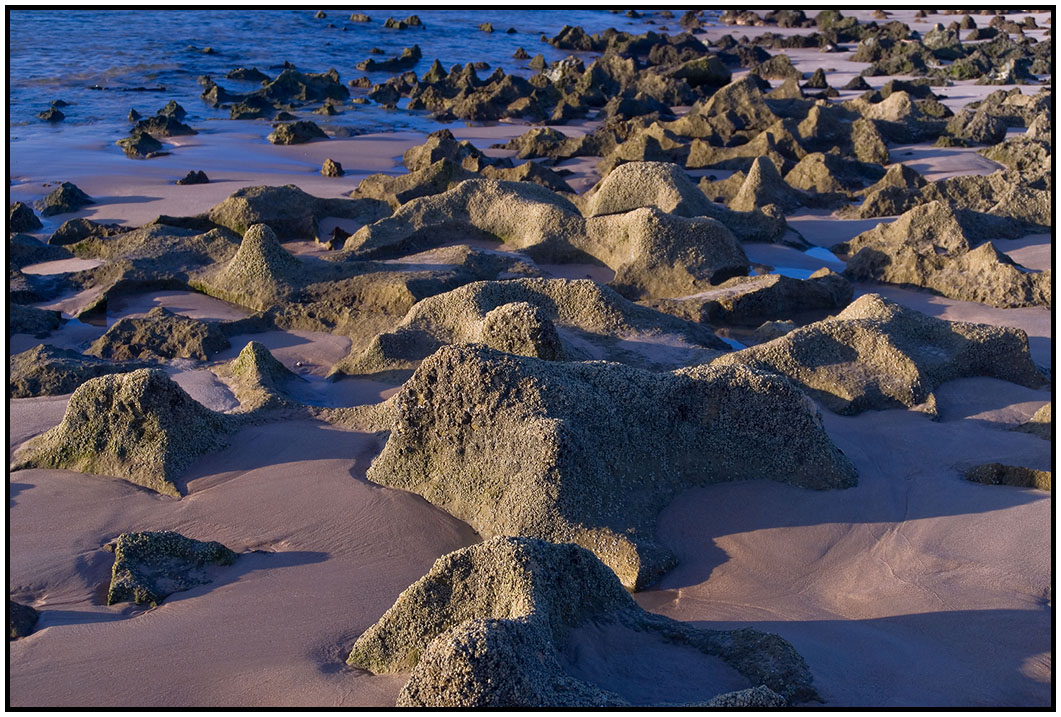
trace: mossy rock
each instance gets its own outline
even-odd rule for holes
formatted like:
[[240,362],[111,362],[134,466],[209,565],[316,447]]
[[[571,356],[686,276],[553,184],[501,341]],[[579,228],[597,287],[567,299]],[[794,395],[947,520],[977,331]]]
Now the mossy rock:
[[229,342],[217,322],[204,322],[176,314],[163,307],[153,307],[144,317],[125,317],[116,322],[98,339],[90,347],[85,353],[101,358],[115,360],[148,360],[161,361],[179,358],[186,358],[205,361],[213,354],[229,347]]
[[72,350],[58,348],[47,344],[42,344],[9,358],[9,397],[22,398],[70,393],[87,380],[104,375],[131,371],[148,367],[143,362],[116,363],[85,355]]
[[968,481],[990,485],[1004,485],[1025,488],[1032,488],[1050,492],[1052,485],[1052,473],[1048,471],[1038,470],[1020,466],[1014,466],[997,463],[988,463],[973,467],[965,472],[964,477]]
[[111,579],[107,595],[107,604],[112,605],[121,602],[128,602],[155,607],[171,594],[211,582],[204,569],[210,566],[230,566],[236,562],[238,555],[220,543],[214,541],[204,542],[187,538],[173,531],[123,533],[112,546],[107,547],[115,552]]

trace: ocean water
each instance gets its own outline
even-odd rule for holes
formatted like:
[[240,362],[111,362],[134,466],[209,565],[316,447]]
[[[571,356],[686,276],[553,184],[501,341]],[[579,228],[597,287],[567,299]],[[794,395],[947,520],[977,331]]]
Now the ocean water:
[[[20,140],[46,137],[60,148],[64,143],[117,138],[127,135],[130,107],[148,116],[174,98],[188,110],[192,126],[229,117],[226,110],[215,110],[202,101],[197,76],[208,75],[228,90],[250,92],[259,85],[225,78],[227,72],[238,67],[255,67],[273,77],[286,60],[307,73],[337,69],[343,83],[366,74],[377,83],[394,73],[357,71],[356,63],[371,57],[382,59],[399,55],[403,48],[418,44],[424,56],[413,70],[422,75],[436,57],[447,67],[472,61],[486,61],[492,68],[479,73],[484,77],[496,67],[528,77],[534,72],[511,56],[518,46],[551,62],[572,54],[556,49],[541,40],[541,34],[551,37],[567,23],[596,33],[610,27],[636,33],[652,29],[673,34],[681,31],[676,18],[660,18],[656,9],[635,20],[603,10],[525,10],[481,9],[368,11],[373,23],[349,23],[350,11],[326,11],[327,19],[315,19],[315,9],[153,10],[11,10],[9,28],[9,112],[11,149],[17,151]],[[342,115],[317,120],[367,131],[414,129],[430,131],[438,126],[425,113],[384,109],[375,105],[347,106]],[[51,126],[35,116],[58,98],[70,104],[62,109],[67,119]],[[401,31],[382,28],[387,16],[402,19],[415,12],[425,25]],[[166,87],[162,92],[127,91],[133,87]],[[493,23],[495,33],[478,31],[481,22]],[[370,48],[382,48],[384,55],[370,55]],[[214,54],[201,52],[209,46]]]

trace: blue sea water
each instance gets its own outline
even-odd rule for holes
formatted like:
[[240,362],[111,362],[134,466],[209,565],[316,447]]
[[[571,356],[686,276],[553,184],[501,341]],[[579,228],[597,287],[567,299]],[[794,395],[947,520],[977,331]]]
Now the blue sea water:
[[[315,19],[315,9],[141,10],[11,10],[9,17],[9,142],[49,134],[59,143],[78,135],[78,127],[92,126],[94,132],[124,136],[130,107],[149,115],[174,98],[190,112],[192,122],[227,118],[227,111],[213,109],[201,101],[197,76],[209,75],[229,91],[252,91],[258,85],[224,78],[225,73],[238,67],[255,67],[274,77],[285,60],[306,72],[339,71],[342,83],[367,74],[376,83],[394,73],[366,73],[354,69],[357,63],[369,57],[380,59],[399,55],[403,48],[419,44],[424,57],[413,70],[422,75],[436,57],[446,66],[480,60],[495,67],[525,76],[533,74],[526,62],[511,58],[517,46],[552,61],[570,55],[541,41],[541,35],[553,36],[566,24],[583,26],[589,33],[614,28],[639,33],[649,29],[679,33],[678,20],[661,18],[657,9],[636,20],[604,10],[410,9],[370,10],[371,23],[348,22],[352,10],[326,10],[327,18]],[[349,107],[343,114],[328,119],[329,124],[355,126],[360,130],[433,129],[425,114],[370,106]],[[50,127],[35,116],[57,98],[71,104],[62,108],[67,120]],[[382,28],[387,16],[400,19],[416,13],[425,25],[400,31]],[[122,89],[164,86],[165,92],[129,92]],[[477,30],[482,22],[493,23],[493,34]],[[384,55],[370,55],[370,48],[382,48]],[[209,46],[214,54],[201,52]]]

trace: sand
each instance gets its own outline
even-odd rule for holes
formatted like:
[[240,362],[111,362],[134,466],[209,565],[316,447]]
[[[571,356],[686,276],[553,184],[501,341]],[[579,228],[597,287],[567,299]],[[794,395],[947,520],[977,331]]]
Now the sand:
[[[140,707],[391,706],[407,674],[375,676],[344,666],[351,645],[438,556],[479,540],[470,528],[417,496],[371,484],[363,477],[383,438],[307,420],[244,427],[226,450],[202,457],[181,480],[189,495],[178,501],[105,477],[53,470],[18,471],[9,477],[9,595],[42,610],[36,633],[10,644],[10,702],[13,707]],[[780,633],[806,658],[826,706],[1042,706],[1051,702],[1051,498],[1039,491],[967,483],[961,469],[989,461],[1049,469],[1052,443],[1008,429],[1027,420],[1052,393],[976,377],[950,382],[937,390],[940,421],[900,409],[843,417],[824,411],[825,430],[860,470],[858,488],[817,493],[762,479],[684,491],[660,516],[657,539],[677,554],[680,566],[636,599],[649,610],[706,627],[749,626]],[[402,173],[401,154],[424,139],[415,132],[364,135],[286,147],[267,144],[268,122],[222,121],[196,124],[200,135],[165,140],[181,149],[156,161],[130,162],[97,137],[61,155],[41,145],[11,158],[10,201],[39,200],[58,181],[73,181],[98,202],[75,215],[134,227],[157,216],[202,213],[244,185],[292,183],[319,197],[344,197],[369,173]],[[564,654],[574,674],[639,704],[701,700],[749,685],[724,663],[616,628],[595,626],[575,631]],[[271,331],[230,337],[231,347],[204,365],[177,361],[166,369],[195,399],[218,411],[236,408],[235,396],[209,368],[236,357],[249,340],[259,341],[304,381],[290,388],[297,399],[317,406],[358,406],[393,396],[398,382],[323,378],[350,351],[351,339],[313,331]],[[112,556],[100,547],[124,531],[167,529],[245,553],[232,568],[216,570],[214,583],[173,595],[155,609],[102,604]],[[1046,309],[998,309],[891,286],[857,284],[856,296],[873,291],[932,316],[1023,328],[1036,363],[1052,370],[1052,315]],[[112,300],[105,324],[160,306],[207,322],[239,319],[248,311],[192,292],[161,291]],[[909,164],[931,180],[998,169],[970,148],[891,147],[892,160]],[[60,422],[69,396],[9,400],[9,450]],[[823,211],[801,210],[785,218],[817,248],[844,241],[884,220],[840,220]],[[801,279],[822,266],[839,269],[826,253],[752,243],[745,248],[752,262]],[[830,84],[838,87],[866,67],[839,54],[797,49],[787,53],[802,72],[825,67]],[[82,351],[106,329],[70,320],[46,339],[13,334],[9,354],[46,342]],[[1049,269],[1053,250],[1049,234],[994,242],[1001,251],[1033,270]],[[448,128],[495,158],[513,154],[487,148],[526,132],[525,124],[455,125]],[[643,356],[672,358],[689,349],[665,336],[620,339],[616,347]],[[571,187],[582,193],[598,180],[595,157],[561,161]],[[540,265],[545,275],[610,281],[613,272],[597,265]],[[954,109],[999,88],[957,83],[937,90]],[[27,267],[24,272],[43,275],[88,268],[90,260],[73,259]],[[95,297],[91,291],[47,302],[70,317]],[[176,187],[174,181],[193,169],[206,171],[211,184]],[[314,242],[285,242],[287,250],[307,257],[326,253]],[[342,163],[347,176],[327,179],[318,173],[326,157]],[[699,34],[707,39],[757,32],[757,28],[721,27]],[[558,128],[577,137],[597,125],[590,119]],[[43,239],[74,214],[44,219]],[[322,228],[358,229],[357,223],[325,219]],[[919,30],[957,18],[931,14]],[[602,349],[567,333],[595,359]],[[912,9],[894,11],[892,18],[912,23]],[[869,77],[875,88],[892,78]],[[868,11],[844,12],[868,21]],[[438,268],[423,254],[415,262]]]

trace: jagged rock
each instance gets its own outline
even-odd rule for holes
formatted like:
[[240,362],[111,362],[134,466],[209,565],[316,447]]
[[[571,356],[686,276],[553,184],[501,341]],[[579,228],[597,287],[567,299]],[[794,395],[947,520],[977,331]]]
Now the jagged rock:
[[387,202],[394,209],[415,198],[442,193],[469,179],[476,178],[476,174],[463,168],[458,164],[448,159],[441,159],[424,168],[402,175],[375,174],[365,178],[351,194],[352,197],[372,198]]
[[271,143],[287,145],[305,143],[318,139],[328,139],[327,134],[311,121],[297,121],[292,123],[286,123],[277,125],[267,138]]
[[110,360],[134,360],[139,359],[161,361],[177,358],[188,358],[205,361],[214,353],[228,348],[229,342],[216,323],[199,321],[176,314],[163,307],[155,307],[142,317],[125,317],[116,322],[86,350],[86,354]]
[[570,235],[582,233],[584,222],[576,207],[560,196],[536,184],[527,182],[504,182],[472,178],[441,194],[416,198],[404,204],[390,217],[361,228],[347,241],[345,248],[361,258],[375,258],[421,250],[453,240],[463,240],[476,236],[497,239],[536,258],[562,261],[577,254],[568,241]]
[[117,224],[103,224],[82,218],[76,218],[64,222],[48,239],[49,245],[58,246],[72,245],[91,237],[102,238],[111,237],[125,232],[130,229]]
[[947,123],[946,130],[949,136],[975,144],[995,145],[1005,139],[1007,130],[1006,123],[1000,118],[980,109],[973,111],[964,108]]
[[903,164],[895,164],[888,168],[883,178],[863,191],[864,202],[856,208],[846,210],[841,214],[858,218],[868,218],[900,215],[923,202],[922,190],[929,184],[917,171]]
[[42,344],[9,358],[9,398],[19,398],[70,393],[87,380],[99,376],[145,368],[146,364],[142,362],[116,363],[81,354],[76,351],[58,348],[47,344]]
[[751,343],[763,343],[784,336],[796,328],[795,322],[788,320],[782,321],[767,321],[763,323],[754,330],[751,335]]
[[563,542],[575,542],[595,552],[631,589],[648,585],[675,564],[673,556],[653,539],[656,515],[683,488],[724,480],[769,476],[805,487],[821,489],[853,486],[855,468],[827,438],[815,408],[786,380],[740,367],[722,368],[702,366],[661,374],[609,363],[560,363],[502,354],[481,346],[448,346],[424,361],[396,397],[396,422],[385,447],[367,471],[370,481],[415,492],[471,524],[482,536],[525,535]]
[[747,256],[736,237],[719,221],[706,217],[690,218],[664,213],[655,208],[642,207],[622,214],[593,217],[586,222],[586,239],[572,238],[572,244],[616,271],[611,285],[626,296],[681,296],[691,294],[731,277],[746,275],[750,267]]
[[[353,374],[368,374],[413,368],[441,346],[456,343],[485,343],[493,347],[490,332],[485,328],[487,315],[493,310],[512,303],[528,304],[542,310],[544,318],[560,329],[562,355],[571,359],[589,358],[595,354],[587,351],[587,346],[599,346],[603,349],[616,341],[615,337],[671,334],[693,349],[699,358],[706,361],[728,347],[706,327],[678,319],[632,303],[609,288],[588,280],[540,279],[517,279],[504,281],[479,281],[423,299],[414,305],[392,331],[376,336],[364,351],[341,362],[337,370]],[[530,342],[522,345],[537,358],[553,359],[556,355],[550,350],[537,353],[545,344]],[[509,351],[512,344],[494,347]]]
[[61,423],[30,442],[15,455],[12,470],[28,468],[55,468],[122,478],[165,495],[179,497],[180,493],[174,481],[200,455],[221,448],[234,425],[229,417],[207,409],[193,399],[162,370],[142,369],[128,373],[108,375],[88,380],[73,392]]
[[424,169],[442,159],[446,159],[472,171],[477,171],[481,165],[491,164],[490,160],[468,141],[457,141],[449,130],[443,129],[428,135],[424,144],[413,147],[403,153],[403,165],[411,172]]
[[422,57],[422,53],[418,45],[404,48],[400,56],[396,58],[380,61],[369,58],[357,64],[356,69],[363,71],[378,71],[397,72],[413,68],[419,61]]
[[225,76],[226,78],[261,83],[269,82],[270,77],[256,68],[247,68],[241,67],[230,71]]
[[230,380],[229,384],[244,411],[288,407],[294,402],[287,396],[287,387],[293,382],[299,382],[304,380],[289,370],[271,354],[265,346],[255,341],[250,341],[232,362],[216,369],[219,375]]
[[913,285],[931,289],[953,299],[981,302],[1004,308],[1050,304],[1051,272],[1029,273],[986,241],[974,249],[969,237],[976,238],[977,227],[969,224],[976,219],[965,219],[945,202],[933,201],[908,210],[893,222],[880,225],[832,248],[837,254],[849,256],[845,274],[854,279]]
[[18,232],[30,232],[42,228],[42,223],[29,206],[20,202],[15,202],[10,205],[9,215],[8,230],[9,235]]
[[572,676],[564,667],[563,649],[570,631],[589,624],[615,624],[653,638],[722,658],[755,685],[756,696],[744,695],[745,704],[765,700],[768,692],[785,703],[818,699],[808,667],[792,646],[780,637],[748,628],[729,631],[703,630],[648,612],[638,606],[611,572],[587,550],[575,545],[557,544],[525,537],[499,537],[440,557],[426,575],[404,591],[392,607],[356,641],[346,662],[379,673],[413,670],[397,699],[398,706],[515,708],[625,706],[625,699]]
[[721,87],[730,83],[732,79],[731,73],[716,55],[708,55],[685,62],[672,73],[673,77],[683,79],[693,87],[707,86],[712,87]]
[[376,200],[320,199],[303,191],[294,185],[279,186],[264,186],[244,187],[211,209],[206,216],[213,223],[225,227],[242,235],[254,224],[266,224],[283,238],[314,239],[317,234],[317,218],[329,216],[352,219],[366,224],[386,215],[389,211],[384,203]]
[[535,357],[547,360],[562,360],[564,356],[562,345],[554,324],[541,308],[527,302],[513,302],[496,307],[485,314],[480,327],[480,341],[491,348],[508,353]]
[[8,334],[26,334],[41,338],[45,337],[60,326],[63,320],[60,311],[47,310],[26,306],[11,302],[8,307]]
[[[335,104],[327,103],[313,111],[313,113],[328,116],[333,116],[341,113],[337,110]],[[296,142],[283,142],[289,144]]]
[[114,143],[121,147],[127,156],[134,159],[144,159],[162,155],[163,144],[146,132],[133,132],[129,137],[118,140]]
[[861,75],[856,75],[840,89],[848,90],[867,91],[872,90],[872,88]]
[[767,157],[759,157],[754,160],[744,181],[733,200],[729,202],[729,208],[738,211],[754,211],[768,204],[773,204],[785,211],[790,211],[804,204],[805,200],[801,193],[787,184],[772,161]]
[[236,562],[238,555],[217,541],[204,542],[188,538],[173,531],[122,533],[111,547],[115,555],[107,598],[108,606],[124,601],[155,607],[171,594],[212,582],[206,571],[207,566],[230,566]]
[[935,415],[935,388],[949,380],[973,376],[987,376],[1038,388],[1045,380],[1031,360],[1024,330],[934,319],[873,294],[865,294],[834,317],[801,327],[778,339],[719,357],[711,366],[741,365],[785,375],[831,410],[844,415],[901,407],[916,408]]
[[367,23],[372,21],[370,16],[362,13],[353,13],[349,18],[349,22]]
[[37,117],[43,121],[53,123],[62,121],[65,119],[66,115],[58,109],[54,107],[49,107],[48,109],[38,113]]
[[39,612],[30,606],[18,603],[9,599],[8,608],[9,640],[16,640],[31,634],[39,619]]
[[988,485],[1004,485],[1025,488],[1032,488],[1050,492],[1052,487],[1052,475],[1051,471],[1046,471],[1017,466],[1006,465],[998,463],[988,463],[973,467],[964,473],[965,480]]
[[75,185],[69,182],[63,182],[61,185],[35,204],[42,216],[48,216],[77,211],[95,202]]
[[820,195],[827,194],[836,194],[845,195],[852,191],[859,190],[881,179],[885,172],[882,167],[844,158],[839,155],[818,152],[807,155],[789,172],[785,175],[784,180],[791,187]]
[[778,274],[768,274],[756,276],[738,276],[693,297],[682,299],[669,299],[652,301],[647,304],[661,311],[690,320],[712,325],[720,323],[755,326],[768,319],[776,319],[795,316],[803,312],[841,309],[851,302],[854,287],[838,273],[822,268],[803,281]]
[[786,125],[785,121],[779,121],[757,135],[747,143],[731,147],[719,147],[698,139],[691,143],[685,165],[689,169],[709,167],[723,169],[733,169],[747,172],[757,157],[768,157],[783,174],[790,170],[807,152]]
[[824,70],[819,67],[812,74],[812,75],[803,86],[804,88],[811,89],[825,89],[829,87]]
[[338,72],[334,69],[318,74],[300,72],[288,66],[273,81],[265,85],[253,95],[275,104],[298,102],[323,102],[329,100],[345,101],[349,97],[349,90],[340,83]]
[[1052,440],[1053,433],[1052,426],[1052,403],[1047,403],[1041,408],[1026,422],[1015,427],[1011,430],[1029,433],[1037,436],[1045,440]]
[[320,171],[322,176],[331,177],[342,177],[345,173],[340,163],[337,162],[327,157],[324,162]]
[[764,685],[756,687],[723,694],[716,697],[702,705],[693,705],[714,708],[777,708],[784,707],[788,704],[784,697]]
[[30,235],[19,233],[9,234],[7,245],[7,260],[9,267],[20,269],[33,264],[70,258],[70,252],[62,247],[45,244]]
[[864,163],[886,165],[891,162],[890,154],[883,136],[878,129],[874,121],[863,118],[859,118],[852,123],[850,141],[855,159]]
[[[138,121],[131,130],[131,135],[146,134],[155,137],[185,136],[198,134],[193,128],[180,122],[179,118],[183,115],[183,108],[180,114],[161,114]],[[168,105],[165,109],[169,109],[174,112]]]
[[686,116],[665,124],[664,127],[683,137],[711,137],[717,134],[724,143],[738,132],[752,132],[764,130],[774,124],[780,119],[765,102],[759,78],[750,75],[725,85],[705,101],[696,103]]
[[202,278],[199,286],[208,293],[227,301],[258,310],[267,309],[289,299],[294,287],[306,273],[300,261],[282,247],[274,231],[267,224],[256,224],[245,231],[236,255],[215,273]]
[[192,170],[184,177],[176,181],[176,184],[181,185],[205,184],[211,182],[204,171],[198,170]]
[[753,72],[764,79],[778,79],[783,80],[787,78],[791,78],[802,79],[802,73],[792,65],[790,58],[787,55],[781,54],[773,56],[769,59],[757,65],[753,68]]
[[642,207],[654,207],[663,212],[687,217],[707,215],[710,211],[706,198],[678,165],[667,162],[631,162],[617,167],[584,197],[585,214],[590,217],[611,214],[623,213]]

